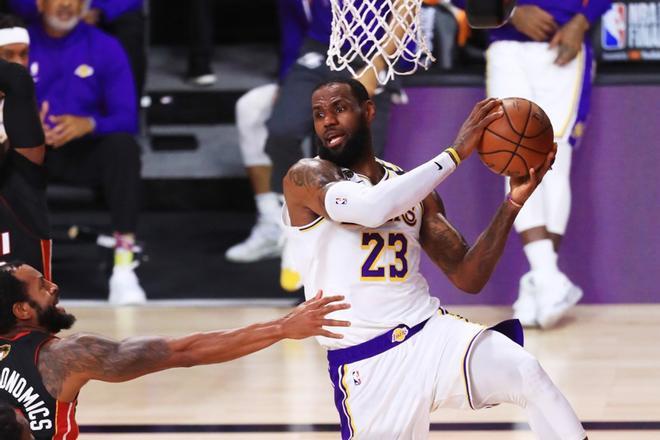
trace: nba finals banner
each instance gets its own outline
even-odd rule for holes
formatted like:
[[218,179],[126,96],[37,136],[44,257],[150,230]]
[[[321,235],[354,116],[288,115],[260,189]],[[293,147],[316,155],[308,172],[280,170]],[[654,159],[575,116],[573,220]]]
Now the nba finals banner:
[[632,1],[614,2],[611,7],[602,17],[600,31],[597,35],[598,39],[597,44],[600,48],[600,59],[604,61],[627,61],[660,60],[660,0],[652,1]]

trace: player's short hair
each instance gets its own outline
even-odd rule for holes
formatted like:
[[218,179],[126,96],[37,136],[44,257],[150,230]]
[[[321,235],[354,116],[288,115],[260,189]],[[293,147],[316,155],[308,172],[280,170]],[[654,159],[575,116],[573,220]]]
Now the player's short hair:
[[11,262],[4,262],[0,263],[0,334],[6,333],[12,330],[17,323],[17,319],[13,312],[13,305],[18,302],[31,302],[27,294],[25,284],[14,276],[14,272],[24,263],[20,261],[13,261]]
[[335,77],[323,81],[317,84],[312,93],[316,92],[319,89],[327,86],[333,84],[345,84],[349,86],[351,90],[352,94],[357,100],[359,104],[362,104],[370,99],[369,94],[367,90],[361,82],[352,78],[339,77]]
[[24,28],[26,27],[24,21],[20,18],[14,15],[8,14],[0,14],[0,29],[12,28],[17,27]]
[[4,440],[21,440],[22,436],[23,428],[18,420],[16,413],[14,408],[4,401],[0,401],[0,438]]

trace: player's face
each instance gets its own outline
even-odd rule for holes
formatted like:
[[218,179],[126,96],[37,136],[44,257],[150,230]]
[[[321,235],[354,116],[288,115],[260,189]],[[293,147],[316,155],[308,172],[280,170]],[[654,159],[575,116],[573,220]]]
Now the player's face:
[[58,306],[59,298],[59,287],[54,283],[45,279],[40,272],[28,265],[23,264],[15,271],[14,276],[18,279],[23,282],[26,287],[26,292],[29,298],[29,303],[32,307],[35,313],[37,323],[53,333],[57,333],[63,329],[67,329],[71,327],[75,321],[75,317],[71,314],[67,314],[64,308]]
[[315,141],[320,157],[345,167],[350,167],[363,157],[370,143],[369,114],[372,110],[370,101],[361,106],[353,95],[349,85],[341,83],[335,83],[318,89],[312,96],[312,108],[314,127],[316,135]]
[[28,64],[29,50],[28,44],[22,43],[15,43],[11,44],[0,46],[0,58],[6,61],[15,63],[20,64],[27,68]]

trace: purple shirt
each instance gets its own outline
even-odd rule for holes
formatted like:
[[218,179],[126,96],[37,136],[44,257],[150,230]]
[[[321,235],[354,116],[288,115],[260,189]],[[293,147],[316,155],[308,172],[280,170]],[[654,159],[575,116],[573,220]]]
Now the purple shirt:
[[137,102],[135,85],[126,55],[117,40],[94,27],[80,22],[70,33],[61,38],[52,38],[45,33],[41,24],[32,25],[28,29],[31,40],[29,70],[35,80],[37,100],[41,103],[47,99],[50,106],[50,114],[55,115],[69,114],[94,118],[96,122],[95,134],[107,134],[116,132],[137,133],[138,129]]
[[298,57],[303,40],[309,29],[309,18],[302,3],[308,0],[278,0],[277,5],[280,30],[281,35],[280,48],[280,65],[278,75],[280,81],[284,79],[289,69]]
[[326,45],[329,45],[331,32],[332,14],[330,0],[311,0],[311,21],[307,36]]
[[[553,16],[556,23],[561,26],[568,22],[573,16],[579,13],[583,14],[591,25],[611,6],[612,0],[518,0],[517,5],[536,5]],[[532,41],[529,37],[521,33],[512,24],[506,24],[500,28],[489,31],[491,41],[505,40],[526,41]],[[585,39],[588,39],[588,34],[585,33]]]
[[[92,0],[90,7],[98,9],[102,11],[105,20],[111,22],[123,14],[131,11],[142,10],[143,6],[143,0]],[[39,20],[40,15],[36,5],[36,0],[9,0],[9,7],[12,12],[20,17],[24,20],[29,23]]]

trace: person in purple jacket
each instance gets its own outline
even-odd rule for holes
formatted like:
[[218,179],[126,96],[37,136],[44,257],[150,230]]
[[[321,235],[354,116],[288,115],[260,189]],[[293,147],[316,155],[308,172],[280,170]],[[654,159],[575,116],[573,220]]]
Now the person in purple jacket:
[[[145,43],[145,24],[143,0],[86,0],[82,19],[89,24],[98,27],[116,37],[122,45],[128,56],[132,69],[137,89],[137,97],[141,96],[145,84],[147,59]],[[40,21],[40,15],[37,6],[37,0],[8,0],[10,11],[19,16],[29,24]]]
[[610,7],[610,0],[519,0],[509,23],[501,28],[490,31],[491,42],[487,51],[487,96],[492,97],[522,97],[534,101],[543,108],[551,120],[558,149],[556,161],[539,188],[527,202],[516,219],[515,228],[522,238],[524,252],[532,269],[520,279],[518,300],[513,304],[514,315],[525,326],[552,327],[582,296],[582,292],[557,266],[557,252],[569,218],[571,200],[570,173],[572,151],[582,136],[589,107],[593,64],[592,52],[587,34],[590,27]]
[[51,179],[81,185],[102,187],[111,212],[111,224],[116,241],[114,265],[109,287],[110,301],[115,304],[138,303],[146,301],[146,297],[134,271],[136,264],[133,255],[139,208],[140,174],[140,148],[134,137],[138,129],[137,103],[133,78],[126,55],[117,40],[81,20],[85,0],[39,0],[38,4],[42,19],[29,27],[30,43],[29,70],[35,82],[37,98],[40,105],[47,147],[46,166]]

